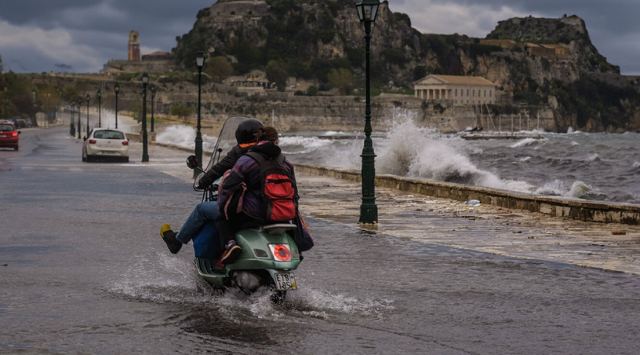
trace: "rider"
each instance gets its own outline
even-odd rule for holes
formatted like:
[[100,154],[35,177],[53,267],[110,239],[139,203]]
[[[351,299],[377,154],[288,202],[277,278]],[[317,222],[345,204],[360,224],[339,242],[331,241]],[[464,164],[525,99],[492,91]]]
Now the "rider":
[[[263,126],[261,122],[254,119],[250,119],[242,122],[236,130],[235,135],[238,144],[232,148],[226,156],[202,175],[197,182],[197,187],[202,189],[210,185],[224,174],[227,170],[231,169],[239,158],[257,144],[257,133]],[[179,252],[183,244],[186,244],[195,237],[202,227],[208,222],[218,220],[219,216],[219,209],[216,201],[203,201],[197,205],[185,222],[179,232],[175,233],[171,228],[169,224],[163,224],[161,228],[161,235],[171,253],[175,254]],[[230,245],[222,255],[221,260],[223,262],[228,258],[239,250],[238,246]]]
[[[236,163],[229,173],[225,175],[220,187],[219,202],[220,213],[224,216],[217,223],[219,234],[232,245],[236,230],[265,224],[264,212],[267,207],[263,198],[261,175],[261,168],[258,162],[248,154],[244,154]],[[259,142],[248,151],[258,153],[264,160],[279,161],[279,166],[292,178],[295,186],[295,178],[293,166],[285,160],[278,145],[278,133],[274,127],[264,127],[259,130],[258,135]]]

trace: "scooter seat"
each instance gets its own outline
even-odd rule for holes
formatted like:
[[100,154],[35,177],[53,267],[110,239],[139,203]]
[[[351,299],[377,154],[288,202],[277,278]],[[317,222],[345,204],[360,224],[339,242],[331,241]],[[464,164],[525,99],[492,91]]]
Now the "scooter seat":
[[261,227],[261,230],[270,234],[276,234],[284,232],[291,230],[294,230],[298,227],[294,224],[286,223],[279,223],[281,224],[276,224],[266,225]]

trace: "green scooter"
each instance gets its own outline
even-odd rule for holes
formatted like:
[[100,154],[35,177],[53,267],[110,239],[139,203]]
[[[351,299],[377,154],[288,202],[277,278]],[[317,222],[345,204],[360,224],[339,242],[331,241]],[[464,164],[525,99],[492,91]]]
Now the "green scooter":
[[[298,286],[294,273],[301,261],[301,257],[293,237],[297,228],[296,224],[273,224],[254,228],[241,230],[236,233],[235,240],[242,250],[239,256],[231,263],[218,270],[215,266],[216,259],[209,257],[196,257],[194,262],[198,276],[214,288],[223,290],[230,287],[235,287],[247,294],[251,294],[261,287],[268,287],[273,291],[272,300],[277,303],[284,302],[288,290],[296,290]],[[207,169],[217,162],[225,153],[235,145],[235,131],[239,124],[251,118],[241,117],[232,117],[226,120],[216,142],[215,148]],[[206,242],[215,231],[215,227],[212,223],[203,227],[194,240],[194,249],[199,242]],[[196,189],[196,179],[193,186],[195,191],[203,191],[202,201],[215,201],[217,197],[217,183],[203,190]],[[187,167],[199,170],[195,156],[189,156],[187,160]]]

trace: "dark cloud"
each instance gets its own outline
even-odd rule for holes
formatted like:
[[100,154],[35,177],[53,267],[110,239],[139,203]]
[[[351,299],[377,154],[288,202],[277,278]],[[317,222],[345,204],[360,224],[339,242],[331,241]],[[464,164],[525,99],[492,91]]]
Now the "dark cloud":
[[[5,67],[17,71],[40,71],[59,70],[67,65],[78,71],[98,71],[107,59],[126,58],[128,34],[131,29],[139,31],[143,49],[154,49],[169,50],[175,46],[175,37],[189,31],[195,21],[198,10],[209,6],[216,1],[210,0],[156,0],[152,1],[132,0],[21,0],[21,1],[0,1],[0,27],[5,31],[1,32],[3,37],[18,33],[28,33],[35,37],[24,43],[13,43],[8,39],[0,39],[0,53],[5,61]],[[68,43],[50,43],[68,47],[69,54],[60,58],[55,49],[46,49],[46,41],[50,41],[52,37],[58,36],[67,31],[71,39]]]
[[[17,71],[39,71],[58,70],[68,64],[78,71],[97,71],[107,59],[126,57],[126,46],[129,29],[140,31],[143,49],[156,49],[169,50],[175,46],[175,37],[188,32],[195,21],[198,10],[210,6],[215,0],[27,0],[13,1],[0,1],[0,54],[5,60],[5,66]],[[534,0],[390,0],[391,10],[409,13],[415,27],[426,32],[452,33],[457,32],[477,36],[483,36],[493,29],[497,21],[513,16],[525,16],[531,14],[535,16],[559,17],[565,14],[577,14],[585,19],[591,36],[598,49],[614,64],[620,65],[625,73],[640,73],[640,63],[635,62],[640,56],[640,45],[635,43],[640,36],[640,23],[635,19],[640,10],[640,0]],[[12,40],[7,36],[18,36],[22,40],[16,41]]]

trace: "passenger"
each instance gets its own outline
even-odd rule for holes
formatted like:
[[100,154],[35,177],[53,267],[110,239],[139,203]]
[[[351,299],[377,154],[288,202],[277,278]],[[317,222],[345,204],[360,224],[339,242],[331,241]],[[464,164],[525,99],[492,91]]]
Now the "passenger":
[[[224,177],[220,187],[219,202],[221,217],[217,224],[220,235],[226,242],[226,250],[230,251],[227,260],[232,260],[240,251],[240,247],[236,245],[234,240],[235,232],[240,229],[256,227],[268,223],[285,222],[278,219],[285,219],[292,222],[297,218],[297,194],[293,167],[284,157],[278,145],[278,133],[274,127],[264,127],[258,131],[258,138],[259,142],[238,160],[230,172]],[[271,167],[272,171],[279,170],[279,175],[290,181],[286,187],[280,187],[276,189],[289,191],[286,197],[280,201],[284,204],[277,209],[283,217],[267,216],[266,211],[275,211],[277,208],[269,208],[265,191],[265,165]]]
[[[237,143],[222,160],[213,166],[202,175],[197,182],[197,187],[201,189],[206,188],[223,175],[228,170],[232,168],[238,159],[250,149],[258,143],[257,136],[258,130],[263,127],[262,123],[256,120],[248,120],[241,123],[236,130],[235,135]],[[219,219],[219,209],[216,201],[205,201],[198,204],[187,219],[178,233],[174,233],[169,224],[163,224],[161,228],[161,235],[171,253],[175,254],[178,253],[182,246],[192,240],[206,223],[215,221]],[[223,254],[222,259],[226,260],[228,256]]]

